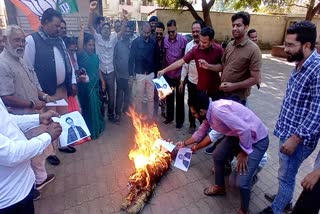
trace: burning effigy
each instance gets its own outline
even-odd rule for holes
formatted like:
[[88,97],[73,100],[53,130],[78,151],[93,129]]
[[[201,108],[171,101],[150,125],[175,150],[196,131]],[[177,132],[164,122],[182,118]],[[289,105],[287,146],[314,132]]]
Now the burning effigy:
[[143,123],[143,116],[138,114],[132,109],[129,110],[129,115],[132,119],[133,125],[135,129],[135,145],[129,154],[129,159],[134,162],[135,172],[130,175],[128,183],[128,187],[129,191],[124,200],[120,208],[128,213],[139,213],[144,207],[151,197],[154,190],[161,177],[167,172],[170,167],[172,159],[171,153],[160,149],[162,148],[155,142],[161,138],[160,132],[156,124]]

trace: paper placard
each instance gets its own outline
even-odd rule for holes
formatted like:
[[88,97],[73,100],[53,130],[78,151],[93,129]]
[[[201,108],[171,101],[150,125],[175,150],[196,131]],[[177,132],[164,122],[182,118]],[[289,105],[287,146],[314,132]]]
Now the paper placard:
[[164,99],[167,96],[172,93],[172,90],[170,86],[167,82],[163,76],[159,77],[161,78],[156,78],[152,80],[158,92],[159,97],[160,99]]
[[176,146],[173,144],[169,142],[159,139],[154,142],[159,145],[160,145],[167,150],[167,151],[172,152],[173,150]]
[[59,122],[62,127],[62,132],[59,138],[60,140],[60,147],[64,147],[79,141],[80,140],[89,137],[91,134],[82,116],[78,111],[75,111],[70,113],[63,115],[59,118],[55,117],[51,118],[56,122]]
[[56,102],[52,102],[46,103],[47,108],[48,107],[59,106],[68,106],[68,103],[63,99],[59,100],[54,101]]
[[175,161],[174,166],[186,172],[188,171],[189,167],[191,162],[192,152],[191,148],[180,148],[176,157]]

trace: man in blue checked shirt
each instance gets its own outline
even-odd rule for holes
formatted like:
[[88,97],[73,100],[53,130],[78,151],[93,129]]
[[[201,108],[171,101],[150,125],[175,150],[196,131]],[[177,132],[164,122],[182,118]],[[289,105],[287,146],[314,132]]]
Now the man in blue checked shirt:
[[293,197],[295,182],[295,177],[302,162],[313,152],[317,145],[320,134],[320,56],[315,48],[315,44],[317,36],[316,26],[312,23],[308,21],[302,21],[292,25],[288,28],[284,46],[285,46],[285,51],[288,55],[287,60],[290,62],[296,62],[296,66],[292,73],[288,83],[286,94],[282,105],[280,113],[274,132],[280,141],[279,164],[280,162],[279,175],[279,187],[277,195],[272,196],[264,195],[270,201],[272,201],[272,205],[263,210],[261,213],[272,213],[279,214],[285,209],[289,208]]

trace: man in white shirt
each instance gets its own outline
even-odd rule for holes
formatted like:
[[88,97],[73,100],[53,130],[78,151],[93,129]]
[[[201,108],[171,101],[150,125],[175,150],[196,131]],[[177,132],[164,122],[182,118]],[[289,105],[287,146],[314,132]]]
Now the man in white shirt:
[[[188,100],[195,99],[197,95],[198,71],[197,73],[196,63],[193,59],[189,64],[184,64],[182,68],[180,84],[179,89],[181,94],[183,89],[184,90],[185,79],[188,75],[187,85],[188,91]],[[199,44],[200,40],[200,34],[201,30],[204,26],[203,22],[197,20],[197,21],[193,22],[192,27],[192,34],[193,40],[189,42],[186,46],[185,51],[185,55],[195,46]],[[189,120],[190,124],[189,129],[189,133],[193,134],[196,128],[195,119],[195,118],[192,114],[189,108]]]
[[[51,117],[56,116],[60,116],[52,110],[42,114],[25,115],[21,116],[9,114],[0,97],[0,116],[1,120],[0,127],[0,213],[21,214],[34,214],[33,199],[33,188],[35,180],[35,176],[30,164],[30,159],[42,153],[48,145],[50,145],[51,141],[56,139],[60,136],[62,129],[59,124],[52,121]],[[27,140],[23,133],[29,129],[40,125],[38,124],[43,124],[43,134],[40,135]]]
[[113,62],[114,50],[116,44],[118,40],[122,35],[125,29],[124,27],[127,23],[127,19],[123,20],[121,31],[117,33],[115,32],[111,33],[111,25],[107,22],[103,24],[101,29],[101,33],[97,33],[94,27],[93,19],[94,15],[94,11],[97,6],[97,1],[91,1],[89,9],[89,18],[88,22],[90,31],[94,36],[95,40],[96,52],[99,58],[99,67],[104,77],[106,84],[106,90],[108,97],[108,118],[111,122],[115,122],[115,75]]

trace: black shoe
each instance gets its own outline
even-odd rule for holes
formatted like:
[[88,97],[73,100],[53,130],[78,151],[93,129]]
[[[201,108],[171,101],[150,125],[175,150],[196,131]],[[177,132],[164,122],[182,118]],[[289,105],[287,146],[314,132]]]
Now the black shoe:
[[47,157],[46,160],[47,160],[49,164],[54,165],[59,165],[60,163],[60,162],[59,158],[55,155],[51,155]]
[[115,119],[115,123],[118,125],[120,125],[120,115],[116,115],[114,121]]
[[59,151],[65,153],[75,153],[76,151],[76,149],[75,148],[71,146],[68,146],[64,148],[58,148]]
[[41,194],[38,190],[34,188],[33,191],[33,201],[36,201],[40,199],[41,198]]
[[[272,194],[274,195],[266,193],[264,196],[266,200],[267,200],[271,203],[273,202],[276,196],[276,194]],[[284,209],[285,212],[291,212],[292,210],[292,203],[290,203],[292,202],[288,203]]]
[[205,154],[210,155],[212,155],[215,148],[215,146],[212,146],[205,149]]
[[55,175],[53,174],[49,174],[48,173],[47,178],[44,182],[40,184],[36,184],[36,190],[40,191],[43,187],[44,189],[44,187],[55,179]]
[[174,121],[172,120],[170,120],[166,119],[163,123],[164,125],[168,125]]
[[257,214],[274,214],[274,213],[271,207],[270,206],[266,208]]
[[181,129],[183,126],[183,124],[176,124],[176,128],[177,130],[181,130]]

